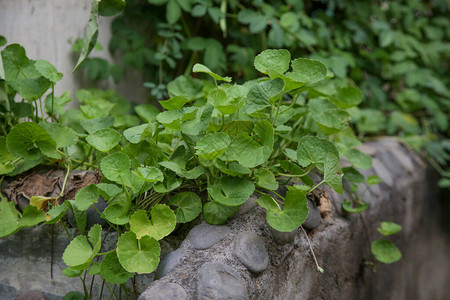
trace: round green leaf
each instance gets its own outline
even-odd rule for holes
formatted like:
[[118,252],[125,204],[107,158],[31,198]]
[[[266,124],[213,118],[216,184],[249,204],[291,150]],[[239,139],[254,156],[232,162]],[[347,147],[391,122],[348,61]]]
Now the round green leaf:
[[29,122],[20,123],[11,130],[7,137],[6,144],[9,152],[14,155],[19,157],[23,157],[31,160],[35,160],[41,157],[41,153],[48,156],[54,157],[56,148],[56,142],[52,138],[45,130],[35,123]]
[[346,128],[351,117],[349,113],[343,110],[338,108],[337,106],[327,99],[312,99],[309,101],[309,105],[311,116],[318,124],[324,126],[323,130],[326,134],[330,134],[344,129]]
[[37,60],[34,65],[37,71],[44,77],[51,81],[51,82],[55,83],[61,80],[63,76],[63,74],[58,72],[54,66],[50,63],[48,61],[42,60]]
[[381,182],[381,178],[376,175],[371,175],[367,177],[367,183],[370,185],[375,185],[380,183]]
[[125,176],[124,174],[128,173],[130,168],[131,164],[129,157],[125,154],[121,153],[115,153],[107,156],[101,161],[100,168],[103,175],[109,180],[117,182],[121,184],[123,183],[122,177]]
[[99,130],[107,128],[113,125],[115,118],[111,116],[106,116],[108,117],[89,119],[80,121],[80,125],[90,134],[92,134]]
[[368,155],[356,149],[349,149],[344,155],[356,168],[363,169],[370,169],[372,165],[372,158]]
[[362,99],[363,99],[363,95],[359,88],[350,86],[346,86],[348,87],[341,87],[337,88],[337,92],[334,98],[333,99],[340,108],[348,108],[356,106],[361,103]]
[[169,110],[178,110],[182,108],[189,100],[186,96],[175,96],[167,100],[161,101],[158,102],[166,109]]
[[261,203],[261,198],[256,202],[267,209],[266,218],[270,226],[279,231],[284,232],[290,232],[298,228],[305,221],[308,214],[307,200],[305,194],[298,190],[291,190],[287,192],[284,203],[283,210],[278,206],[275,201],[267,201],[263,206]]
[[113,184],[103,183],[98,183],[97,186],[99,190],[100,195],[106,200],[109,200],[116,196],[122,192],[122,189],[117,186],[118,185]]
[[327,73],[327,69],[325,65],[321,62],[317,60],[311,59],[302,58],[298,58],[292,61],[292,66],[293,72],[286,75],[290,78],[300,82],[311,84],[315,83],[324,79]]
[[205,159],[210,160],[217,158],[224,153],[231,142],[230,137],[226,133],[220,132],[216,132],[214,133],[210,133],[201,138],[197,143],[195,147],[197,155]]
[[160,251],[160,245],[153,237],[145,236],[138,240],[133,232],[126,232],[119,237],[116,250],[119,261],[125,270],[129,272],[146,273],[150,273],[154,271],[159,263]]
[[58,148],[62,148],[70,146],[75,144],[76,142],[77,136],[74,131],[70,128],[57,123],[50,123],[46,122],[48,123],[43,123],[39,124],[52,138],[56,143],[56,147]]
[[128,212],[130,208],[131,204],[131,199],[128,198],[126,194],[123,193],[113,200],[109,202],[107,206],[102,215],[111,223],[119,225],[123,225],[129,222]]
[[19,222],[18,218],[19,218],[17,210],[16,211],[14,202],[9,201],[5,198],[0,195],[1,199],[0,206],[0,237],[4,237],[14,233],[19,229]]
[[364,183],[365,181],[364,175],[363,175],[353,167],[345,167],[347,168],[343,168],[342,170],[344,174],[344,179],[345,179],[353,183]]
[[201,200],[198,195],[192,192],[180,192],[175,195],[170,197],[168,204],[172,206],[177,206],[175,213],[178,223],[185,223],[193,220],[199,215],[202,210],[202,204]]
[[206,222],[213,225],[219,225],[225,223],[229,218],[233,216],[235,212],[239,209],[239,206],[231,207],[222,205],[218,203],[211,201],[209,201],[203,205],[203,216]]
[[139,167],[132,173],[135,175],[139,178],[147,182],[154,182],[163,181],[164,179],[164,175],[158,168],[150,166],[147,166],[143,167]]
[[208,186],[208,191],[209,195],[213,198],[215,202],[227,206],[237,206],[241,205],[248,200],[250,196],[254,191],[255,187],[253,183],[243,178],[232,177],[226,176],[228,177],[222,177],[217,180],[214,185]]
[[114,16],[120,13],[125,8],[126,4],[127,3],[123,0],[101,0],[98,5],[98,7],[99,15],[104,16]]
[[270,49],[262,52],[255,57],[254,64],[255,68],[261,73],[268,74],[268,70],[273,70],[277,72],[282,73],[286,72],[289,68],[289,64],[290,62],[291,56],[289,51],[284,49]]
[[[70,291],[64,296],[62,300],[84,300],[85,298],[84,294],[81,293],[76,291]],[[73,276],[76,277],[78,276]]]
[[130,230],[135,233],[138,239],[140,239],[147,235],[157,240],[159,240],[168,235],[175,229],[176,223],[176,217],[174,213],[167,205],[161,204],[157,204],[150,210],[151,219],[150,221],[147,215],[145,210],[138,210],[131,216],[130,221]]
[[255,176],[257,181],[256,184],[260,187],[270,190],[277,190],[279,186],[278,182],[276,181],[275,177],[272,172],[266,169],[259,169],[255,171]]
[[56,223],[62,219],[65,215],[70,206],[70,205],[68,201],[65,201],[64,203],[55,207],[54,207],[48,211],[48,216],[49,214],[50,218],[51,219],[47,220],[46,224],[52,224]]
[[381,222],[381,224],[379,228],[376,229],[383,235],[386,236],[394,234],[402,230],[402,226],[399,225],[393,222]]
[[180,7],[177,3],[176,0],[169,0],[167,5],[166,8],[166,18],[168,23],[172,25],[176,23],[179,19],[181,16],[182,12]]
[[313,136],[306,136],[301,138],[298,144],[297,155],[297,161],[301,166],[306,167],[312,163],[324,163],[329,154],[333,154],[337,157],[339,157],[339,153],[334,144],[327,139],[317,137]]
[[400,251],[395,244],[394,244],[390,241],[382,239],[381,239],[373,242],[372,241],[371,250],[373,254],[374,254],[376,259],[383,263],[384,263],[388,264],[393,263],[401,259],[402,255]]
[[100,195],[97,186],[94,184],[92,184],[85,187],[84,187],[78,191],[75,197],[75,204],[80,211],[84,211],[88,209],[92,204],[97,203]]
[[135,275],[129,272],[124,269],[120,263],[115,250],[114,252],[108,253],[103,259],[100,265],[100,273],[103,278],[107,281],[114,284],[121,284],[125,283]]
[[360,202],[358,206],[354,206],[352,201],[348,201],[344,200],[342,204],[342,208],[346,211],[352,213],[360,213],[368,209],[369,205],[368,203],[364,202]]
[[70,243],[66,248],[63,254],[63,261],[69,266],[76,269],[85,269],[91,263],[92,257],[93,252],[91,247],[88,242],[86,236],[76,236]]
[[120,140],[120,136],[114,129],[110,128],[106,128],[97,131],[90,135],[86,138],[86,141],[99,151],[106,152],[110,150],[116,146],[119,142]]
[[142,104],[135,107],[136,114],[143,120],[146,122],[152,122],[156,120],[156,117],[160,112],[157,107],[154,106],[149,104]]

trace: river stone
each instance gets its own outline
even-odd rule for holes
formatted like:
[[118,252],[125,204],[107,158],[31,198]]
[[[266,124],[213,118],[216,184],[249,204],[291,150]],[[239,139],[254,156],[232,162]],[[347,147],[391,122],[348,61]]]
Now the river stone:
[[297,233],[297,230],[296,230],[289,232],[282,232],[275,229],[268,225],[269,230],[273,239],[273,240],[282,245],[287,244],[293,242]]
[[206,224],[201,224],[192,228],[187,237],[191,243],[192,247],[195,249],[206,249],[210,247],[216,243],[221,240],[230,233],[231,229],[226,226],[218,226]]
[[26,292],[16,297],[15,300],[45,300],[47,299],[42,291],[35,290],[31,290],[31,291]]
[[317,207],[313,202],[312,200],[308,199],[307,201],[308,211],[308,215],[305,221],[302,225],[305,228],[311,230],[315,229],[320,226],[321,222],[321,218],[320,213]]
[[184,300],[188,299],[187,294],[183,287],[178,284],[174,283],[158,283],[147,289],[144,293],[140,295],[138,299],[141,300]]
[[256,233],[247,231],[239,233],[235,238],[235,243],[234,254],[241,263],[250,271],[254,273],[259,273],[263,271],[267,268],[269,260],[267,249],[263,241],[259,237]]
[[203,266],[200,270],[198,276],[198,299],[203,300],[214,300],[219,299],[223,300],[227,299],[232,300],[238,300],[249,299],[247,289],[241,276],[231,267],[222,263],[212,263]]
[[155,280],[159,279],[165,276],[173,270],[187,254],[188,250],[183,247],[173,251],[166,256],[159,265],[157,270],[155,274]]

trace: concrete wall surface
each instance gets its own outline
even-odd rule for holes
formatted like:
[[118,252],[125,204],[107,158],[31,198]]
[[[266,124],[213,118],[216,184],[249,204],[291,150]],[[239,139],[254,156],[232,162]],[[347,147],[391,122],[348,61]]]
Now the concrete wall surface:
[[[70,92],[72,97],[75,97],[75,93],[78,89],[92,87],[111,88],[122,94],[131,101],[144,103],[150,93],[142,86],[143,80],[140,74],[130,71],[119,84],[115,85],[111,78],[100,82],[92,82],[85,73],[79,71],[72,75],[72,71],[79,56],[72,51],[72,45],[76,38],[83,38],[90,14],[91,0],[0,0],[0,34],[6,37],[8,44],[19,43],[24,47],[30,59],[45,59],[54,65],[64,76],[62,80],[55,85],[55,94],[59,95],[66,91]],[[112,62],[113,58],[108,49],[108,44],[111,36],[110,25],[113,17],[99,17],[99,34],[98,41],[103,45],[103,50],[94,50],[89,57],[100,57]]]

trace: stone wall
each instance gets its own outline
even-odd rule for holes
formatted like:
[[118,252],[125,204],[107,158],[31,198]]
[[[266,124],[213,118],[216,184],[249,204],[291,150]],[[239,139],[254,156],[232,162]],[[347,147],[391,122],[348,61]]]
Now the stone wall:
[[[309,201],[310,214],[304,225],[319,263],[326,270],[323,274],[317,271],[303,231],[299,229],[291,233],[280,233],[273,230],[266,224],[264,210],[256,205],[251,197],[232,220],[223,226],[214,226],[202,223],[181,226],[168,241],[162,241],[163,259],[155,273],[138,276],[138,290],[143,291],[139,300],[160,299],[399,299],[448,299],[447,286],[450,281],[450,223],[447,216],[450,209],[448,192],[436,188],[436,174],[429,170],[420,158],[409,152],[396,142],[387,140],[366,144],[360,149],[374,157],[374,166],[367,174],[375,173],[384,179],[383,183],[369,188],[362,184],[359,189],[363,200],[371,204],[364,214],[344,214],[341,208],[342,199],[352,197],[348,194],[342,196],[327,188],[316,194],[316,198]],[[11,299],[30,290],[46,291],[46,299],[59,299],[70,290],[83,291],[78,279],[67,280],[60,272],[64,266],[61,253],[68,241],[61,237],[64,233],[55,226],[53,282],[49,277],[51,248],[49,230],[37,227],[0,240],[0,299]],[[403,258],[397,263],[386,265],[375,262],[370,253],[370,240],[382,238],[376,229],[381,221],[391,221],[403,225],[403,230],[390,238],[403,252]],[[94,294],[98,295],[98,285]]]

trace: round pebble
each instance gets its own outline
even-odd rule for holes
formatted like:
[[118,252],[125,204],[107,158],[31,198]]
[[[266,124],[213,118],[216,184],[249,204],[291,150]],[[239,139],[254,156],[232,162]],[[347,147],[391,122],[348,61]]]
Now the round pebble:
[[230,233],[231,229],[226,226],[218,226],[206,224],[202,224],[196,226],[192,228],[188,235],[188,238],[191,244],[194,249],[206,249],[210,247],[216,243],[221,240]]
[[198,299],[201,300],[231,299],[236,300],[245,300],[249,299],[247,289],[243,280],[239,274],[231,267],[222,263],[212,263],[203,266],[200,270],[198,276]]
[[263,271],[267,268],[269,260],[267,249],[263,241],[255,232],[240,232],[235,238],[235,243],[234,254],[241,263],[250,271],[254,273],[259,273]]
[[139,300],[184,300],[188,299],[187,293],[181,285],[174,283],[160,283],[154,285],[145,291],[139,298]]

